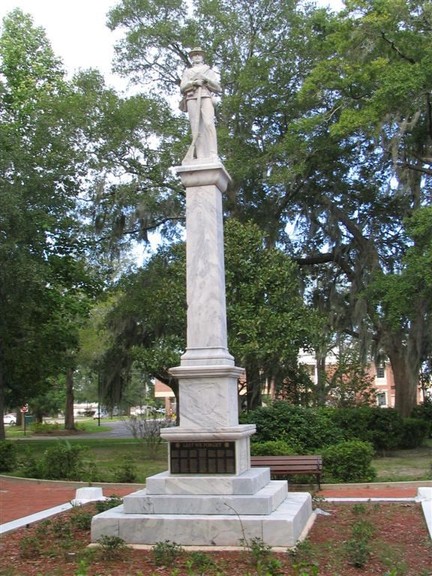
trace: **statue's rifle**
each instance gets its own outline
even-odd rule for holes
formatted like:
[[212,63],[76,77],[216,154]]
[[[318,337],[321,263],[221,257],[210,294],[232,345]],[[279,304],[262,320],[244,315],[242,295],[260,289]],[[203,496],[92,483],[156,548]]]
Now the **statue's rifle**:
[[194,155],[194,151],[199,133],[201,110],[202,86],[199,86],[197,93],[197,113],[195,129],[193,139],[186,156],[189,159],[193,159]]

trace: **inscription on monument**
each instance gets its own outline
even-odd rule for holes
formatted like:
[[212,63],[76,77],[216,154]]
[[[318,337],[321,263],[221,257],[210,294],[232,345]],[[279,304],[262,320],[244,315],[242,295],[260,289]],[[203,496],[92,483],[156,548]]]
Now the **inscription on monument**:
[[235,474],[235,442],[173,442],[170,446],[170,457],[171,473],[176,474]]

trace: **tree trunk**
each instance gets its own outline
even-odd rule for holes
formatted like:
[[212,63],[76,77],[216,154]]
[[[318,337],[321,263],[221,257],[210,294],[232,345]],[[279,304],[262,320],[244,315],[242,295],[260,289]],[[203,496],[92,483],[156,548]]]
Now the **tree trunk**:
[[316,352],[316,360],[317,378],[315,398],[315,404],[319,406],[324,406],[326,402],[327,396],[327,385],[326,362],[326,353]]
[[389,356],[393,372],[395,385],[395,408],[402,417],[409,417],[417,403],[417,381],[410,372],[404,357],[403,353],[401,354],[395,352]]
[[74,413],[74,388],[73,373],[73,369],[69,368],[67,372],[66,379],[66,394],[65,417],[65,424],[64,426],[66,430],[75,430]]
[[250,367],[250,366],[246,368],[247,386],[247,410],[251,411],[261,406],[262,402],[261,389],[261,380],[259,370],[255,367]]
[[391,345],[386,351],[392,368],[395,385],[395,408],[402,417],[409,417],[417,403],[418,371],[412,363],[407,359],[407,350],[406,346],[401,339],[393,338]]
[[384,340],[386,352],[390,360],[393,372],[395,384],[395,408],[402,417],[409,417],[417,403],[417,395],[419,384],[420,372],[423,356],[424,343],[429,329],[428,325],[427,302],[422,299],[418,299],[410,321],[408,333],[403,333],[402,330],[388,334]]

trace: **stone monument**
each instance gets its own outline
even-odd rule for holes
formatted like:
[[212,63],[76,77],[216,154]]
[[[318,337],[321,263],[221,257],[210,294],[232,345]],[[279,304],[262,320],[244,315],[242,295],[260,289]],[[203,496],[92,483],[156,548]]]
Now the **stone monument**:
[[230,178],[218,156],[214,118],[213,95],[221,91],[217,75],[203,62],[203,50],[196,48],[189,53],[194,65],[184,73],[181,85],[183,97],[181,109],[188,112],[191,124],[192,142],[184,161],[175,169],[186,190],[187,299],[187,347],[179,366],[170,370],[179,381],[180,411],[180,426],[164,429],[162,435],[169,445],[169,470],[146,479],[146,488],[126,496],[123,505],[96,516],[92,524],[92,542],[104,535],[117,535],[130,544],[153,544],[168,540],[184,546],[239,546],[241,541],[256,538],[273,547],[293,547],[307,525],[312,512],[310,493],[288,493],[287,481],[271,481],[269,468],[250,468],[250,437],[255,431],[254,425],[238,425],[238,379],[243,370],[235,365],[227,346],[222,197],[230,182]]

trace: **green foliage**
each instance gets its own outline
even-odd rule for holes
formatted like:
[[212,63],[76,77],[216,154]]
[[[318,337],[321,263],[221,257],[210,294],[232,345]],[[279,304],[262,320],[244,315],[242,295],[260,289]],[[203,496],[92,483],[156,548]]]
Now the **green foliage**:
[[60,431],[63,428],[60,423],[56,422],[52,423],[48,423],[42,422],[43,423],[35,422],[31,424],[31,430],[34,434],[43,435],[48,435],[52,434],[54,435]]
[[324,474],[327,480],[332,479],[344,482],[364,482],[373,481],[376,477],[376,473],[371,464],[374,453],[372,445],[366,442],[353,440],[340,443],[326,448],[323,452],[323,466]]
[[131,483],[136,482],[137,479],[136,466],[133,460],[128,457],[124,457],[121,463],[114,471],[114,481],[121,483]]
[[344,548],[350,564],[357,568],[363,568],[369,559],[372,551],[370,543],[375,533],[374,526],[369,522],[367,518],[361,517],[351,526],[351,538],[345,542]]
[[251,450],[251,455],[255,456],[282,455],[290,455],[295,454],[295,452],[288,443],[282,440],[273,440],[261,442],[254,441],[254,437],[252,437]]
[[421,404],[414,408],[411,414],[411,417],[417,419],[422,419],[428,424],[429,428],[429,436],[432,436],[432,400],[428,398]]
[[162,542],[157,542],[151,549],[153,560],[156,566],[171,566],[184,554],[184,550],[179,544],[166,540]]
[[356,439],[371,443],[376,451],[384,451],[393,449],[400,446],[403,430],[403,420],[396,410],[388,408],[384,409],[376,407],[369,407],[363,406],[356,408],[337,409],[328,411],[329,416],[333,422],[342,431],[346,440]]
[[99,514],[105,511],[116,507],[121,505],[123,501],[122,498],[115,495],[111,495],[111,496],[104,500],[97,501],[95,504],[96,510]]
[[88,573],[89,568],[88,563],[86,559],[80,559],[77,570],[74,574],[74,576],[88,576],[89,572]]
[[122,557],[127,548],[125,541],[121,538],[117,536],[109,535],[103,535],[97,541],[101,548],[102,553],[103,557],[109,560],[113,559],[117,559]]
[[345,544],[345,552],[351,565],[357,568],[363,568],[367,563],[370,557],[371,553],[371,548],[367,540],[355,538],[350,538]]
[[319,576],[319,567],[307,561],[303,561],[293,565],[294,573],[295,576]]
[[422,445],[424,441],[428,436],[430,432],[431,425],[432,424],[422,419],[410,418],[403,418],[402,436],[400,442],[400,447],[408,449],[412,448],[416,448]]
[[78,529],[78,530],[89,531],[91,527],[91,525],[93,514],[84,507],[80,506],[76,506],[73,510],[70,516],[69,521],[72,527]]
[[71,444],[67,442],[59,442],[57,445],[47,449],[44,453],[42,459],[37,462],[32,461],[29,465],[35,468],[35,477],[48,479],[63,480],[83,480],[86,473],[86,466],[83,457],[85,450],[82,446],[75,444]]
[[62,558],[73,549],[76,542],[76,537],[77,533],[87,532],[90,528],[92,514],[84,508],[74,508],[67,517],[55,517],[51,520],[46,520],[38,523],[32,533],[24,536],[19,542],[19,550],[21,558],[31,559],[42,558],[46,556],[52,557],[60,554]]
[[17,464],[17,454],[15,445],[11,442],[0,440],[0,472],[8,472],[14,470]]
[[193,551],[188,553],[188,556],[186,561],[186,565],[191,574],[204,574],[208,573],[216,568],[216,564],[210,555],[200,551]]
[[[286,379],[298,374],[298,348],[308,345],[319,324],[316,314],[304,306],[296,265],[279,249],[266,247],[263,233],[252,223],[242,223],[233,219],[225,224],[226,288],[229,295],[227,310],[229,348],[238,363],[246,368],[249,408],[259,402],[263,378],[271,379],[281,390]],[[147,374],[153,375],[172,386],[176,393],[176,384],[166,369],[179,363],[181,352],[185,349],[186,319],[185,247],[182,242],[169,247],[163,246],[150,258],[143,269],[130,275],[119,284],[119,298],[105,320],[113,338],[113,345],[105,354],[103,370],[104,393],[113,398],[119,398],[123,395],[133,369],[139,367]],[[145,424],[137,419],[131,422],[138,435]]]
[[287,443],[296,453],[303,454],[311,453],[324,447],[341,441],[343,437],[341,430],[336,426],[328,416],[326,412],[318,409],[306,408],[291,405],[283,401],[277,401],[267,407],[263,407],[247,414],[243,414],[240,420],[244,423],[256,423],[257,431],[253,441],[264,442],[276,440],[281,440]]
[[84,185],[82,177],[89,165],[89,156],[85,150],[85,127],[88,119],[78,101],[72,102],[73,86],[66,81],[60,61],[55,56],[42,28],[34,27],[31,18],[16,9],[4,19],[0,39],[0,107],[2,111],[0,122],[0,206],[2,237],[0,248],[0,332],[2,362],[0,367],[1,399],[12,405],[26,404],[31,398],[45,393],[50,387],[52,378],[73,364],[73,352],[78,348],[78,327],[100,287],[95,270],[85,256],[91,245],[87,229],[82,222],[78,197]]
[[40,537],[36,536],[24,536],[19,542],[19,553],[20,557],[26,559],[33,560],[41,556],[42,548],[42,543]]
[[247,380],[248,410],[260,405],[260,390],[265,379],[272,381],[278,391],[282,391],[289,380],[299,379],[298,350],[309,346],[320,325],[318,315],[313,311],[304,305],[297,266],[281,249],[267,246],[265,236],[258,226],[250,222],[244,223],[232,218],[225,223],[226,283],[228,298],[227,305],[229,348],[235,357],[237,364],[245,367]]
[[273,557],[271,546],[267,545],[261,538],[256,537],[249,540],[243,538],[240,542],[250,555],[252,564],[255,568],[258,575],[269,576],[280,574],[281,566],[281,562]]

